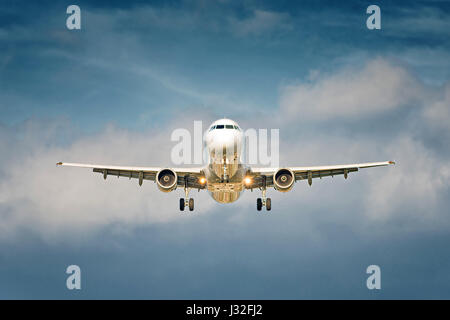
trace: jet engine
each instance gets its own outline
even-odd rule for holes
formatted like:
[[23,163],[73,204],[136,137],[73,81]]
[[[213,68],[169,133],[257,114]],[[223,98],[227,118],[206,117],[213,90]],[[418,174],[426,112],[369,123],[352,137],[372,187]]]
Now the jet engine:
[[275,187],[275,189],[281,192],[286,192],[292,189],[295,179],[294,173],[291,170],[287,169],[278,169],[273,176],[273,183]]
[[164,192],[170,192],[174,190],[176,188],[177,184],[177,173],[170,169],[162,169],[157,173],[156,177],[156,181],[159,189]]

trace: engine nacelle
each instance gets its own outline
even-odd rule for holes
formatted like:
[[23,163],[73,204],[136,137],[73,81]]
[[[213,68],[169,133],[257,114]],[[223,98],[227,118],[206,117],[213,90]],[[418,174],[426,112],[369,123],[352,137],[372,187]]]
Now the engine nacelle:
[[162,169],[157,173],[156,177],[156,181],[159,189],[164,192],[170,192],[174,190],[176,188],[177,184],[177,173],[170,169]]
[[292,189],[295,179],[294,173],[291,170],[282,168],[282,169],[277,170],[273,176],[273,182],[275,189],[281,192],[286,192]]

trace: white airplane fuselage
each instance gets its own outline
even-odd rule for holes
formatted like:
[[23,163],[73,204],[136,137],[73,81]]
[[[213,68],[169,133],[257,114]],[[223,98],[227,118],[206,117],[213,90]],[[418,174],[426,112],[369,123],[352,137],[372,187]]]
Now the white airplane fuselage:
[[230,203],[237,200],[244,189],[244,177],[246,170],[245,166],[241,162],[243,135],[242,131],[236,122],[228,119],[223,119],[213,122],[209,128],[205,138],[205,145],[208,155],[208,163],[204,171],[207,182],[207,189],[215,201],[222,203]]

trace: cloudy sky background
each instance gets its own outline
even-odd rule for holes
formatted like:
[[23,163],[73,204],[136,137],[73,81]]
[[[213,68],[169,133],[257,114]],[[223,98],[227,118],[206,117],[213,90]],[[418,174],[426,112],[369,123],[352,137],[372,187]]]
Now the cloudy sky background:
[[[65,28],[66,8],[73,3],[1,1],[0,10],[0,298],[287,298],[450,298],[450,214],[449,210],[450,148],[450,3],[446,1],[378,1],[382,14],[382,30],[368,31],[366,24],[368,2],[305,1],[294,4],[290,1],[170,1],[166,2],[78,1],[82,11],[82,31],[70,31]],[[193,129],[193,120],[202,120],[205,128],[211,121],[224,116],[237,120],[243,128],[280,128],[280,160],[282,165],[319,165],[373,161],[395,160],[398,165],[351,173],[348,180],[338,177],[297,184],[291,193],[281,194],[270,190],[274,209],[270,214],[256,212],[255,199],[260,193],[245,192],[236,204],[218,205],[205,193],[192,192],[197,204],[194,213],[180,214],[177,203],[182,191],[163,195],[151,181],[139,187],[136,180],[110,178],[106,181],[89,170],[55,167],[56,161],[85,162],[126,165],[170,166],[171,132],[177,128]],[[82,267],[82,291],[67,291],[65,268],[72,263]],[[376,292],[366,289],[366,268],[375,263],[382,269],[382,290]]]

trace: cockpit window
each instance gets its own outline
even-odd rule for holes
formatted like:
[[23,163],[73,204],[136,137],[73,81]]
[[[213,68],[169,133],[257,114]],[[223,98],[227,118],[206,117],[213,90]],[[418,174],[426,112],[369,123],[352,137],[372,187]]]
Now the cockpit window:
[[236,125],[214,125],[216,126],[212,126],[209,131],[211,131],[215,129],[232,129],[239,130],[240,132],[240,128]]

